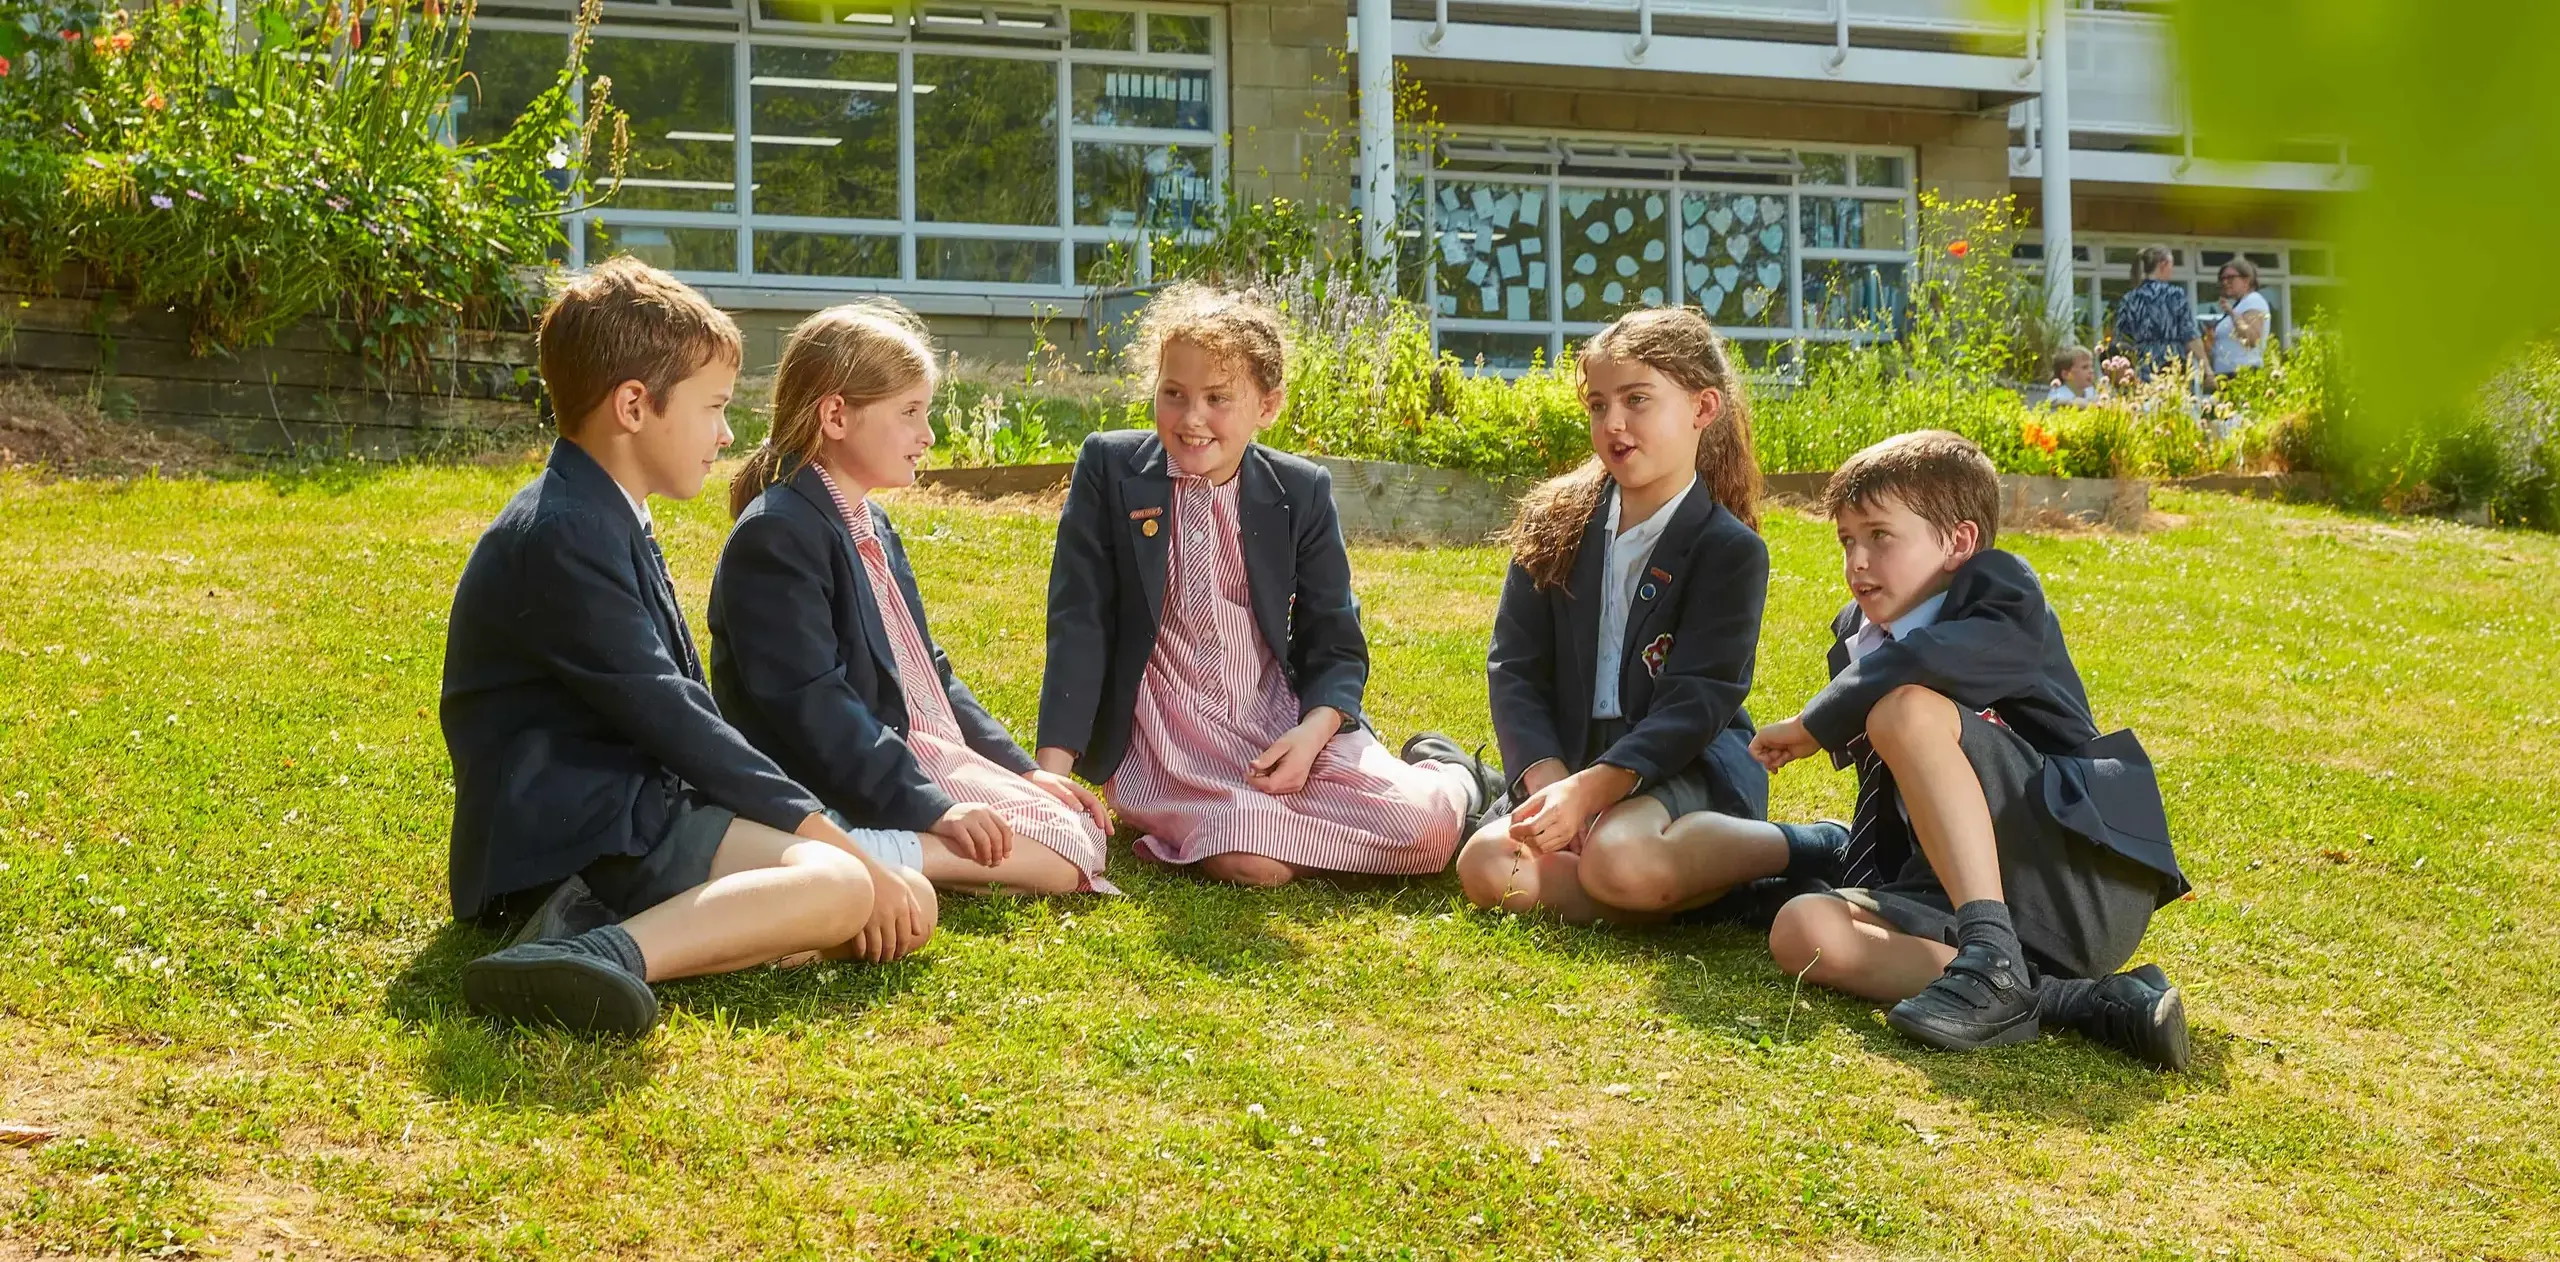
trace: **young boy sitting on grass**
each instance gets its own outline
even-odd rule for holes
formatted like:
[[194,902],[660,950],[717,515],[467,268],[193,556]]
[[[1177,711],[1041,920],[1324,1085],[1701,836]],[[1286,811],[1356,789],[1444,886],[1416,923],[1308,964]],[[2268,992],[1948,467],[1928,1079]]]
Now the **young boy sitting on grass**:
[[2160,1067],[2183,1068],[2189,1049],[2181,996],[2155,965],[2117,973],[2138,947],[2153,911],[2185,893],[2150,762],[2129,730],[2100,736],[2060,627],[2030,566],[1993,546],[1999,514],[1999,480],[1987,456],[1959,434],[1932,431],[1900,435],[1857,453],[1832,476],[1823,505],[1836,524],[1852,601],[1834,620],[1829,684],[1796,716],[1760,729],[1751,751],[1771,771],[1821,750],[1857,770],[1858,794],[1842,884],[1851,888],[1799,896],[1783,906],[1769,938],[1778,965],[1815,983],[1893,1005],[1888,1023],[1933,1048],[1967,1050],[2033,1040],[2046,1025],[2065,1027]]
[[448,636],[440,719],[456,776],[449,876],[455,917],[505,923],[539,903],[509,946],[466,966],[463,995],[472,1009],[495,1016],[638,1036],[657,1022],[651,983],[823,952],[883,962],[912,950],[931,933],[937,912],[929,885],[870,857],[884,839],[837,828],[819,804],[719,716],[651,525],[648,497],[693,498],[731,434],[724,419],[742,352],[736,325],[691,288],[626,256],[575,279],[541,317],[538,355],[561,428],[544,471],[515,495],[476,544],[458,585]]

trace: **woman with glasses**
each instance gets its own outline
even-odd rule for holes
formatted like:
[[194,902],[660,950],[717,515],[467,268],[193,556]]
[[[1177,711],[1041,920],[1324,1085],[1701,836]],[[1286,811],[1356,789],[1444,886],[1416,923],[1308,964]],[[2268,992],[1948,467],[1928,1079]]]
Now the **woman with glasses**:
[[2235,255],[2220,266],[2218,277],[2221,294],[2218,306],[2222,317],[2214,323],[2210,337],[2210,369],[2216,378],[2263,366],[2265,344],[2271,321],[2271,306],[2260,291],[2258,266],[2245,255]]

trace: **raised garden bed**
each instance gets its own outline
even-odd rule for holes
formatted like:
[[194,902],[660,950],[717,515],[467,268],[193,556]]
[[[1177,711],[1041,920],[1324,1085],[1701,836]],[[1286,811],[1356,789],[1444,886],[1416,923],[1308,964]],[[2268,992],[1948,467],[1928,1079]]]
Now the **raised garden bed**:
[[190,351],[188,319],[178,310],[134,310],[113,296],[69,297],[0,292],[0,362],[51,389],[90,396],[110,415],[158,427],[204,434],[240,454],[396,457],[432,451],[471,450],[541,423],[533,337],[528,333],[468,333],[447,337],[422,369],[387,374],[363,363],[345,329],[314,322],[291,329],[270,345],[197,356]]
[[[1510,521],[1513,502],[1528,484],[1492,479],[1473,473],[1394,463],[1315,457],[1333,473],[1336,501],[1345,534],[1356,539],[1407,543],[1472,545],[1487,542]],[[2140,530],[2148,516],[2150,483],[2140,479],[2084,479],[2021,475],[2002,476],[2003,527],[2030,528],[2066,521],[2125,530]],[[1065,483],[1073,466],[1057,464],[927,470],[918,477],[921,484],[984,497],[1043,493]],[[1771,474],[1764,480],[1769,495],[1806,503],[1817,500],[1830,475],[1826,473]]]

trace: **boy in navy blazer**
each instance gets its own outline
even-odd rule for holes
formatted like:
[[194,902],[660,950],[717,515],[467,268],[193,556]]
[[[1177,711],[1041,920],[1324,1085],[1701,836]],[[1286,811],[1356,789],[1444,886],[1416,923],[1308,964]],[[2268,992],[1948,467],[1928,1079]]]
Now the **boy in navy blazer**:
[[2176,862],[2152,765],[2129,730],[2100,735],[2056,618],[2032,569],[2016,555],[1993,549],[2000,496],[1996,470],[1975,445],[1952,432],[1928,431],[1890,438],[1845,461],[1826,489],[1853,600],[1834,620],[1829,683],[1797,716],[1762,728],[1751,751],[1772,769],[1822,750],[1858,773],[1858,798],[1841,890],[1798,897],[1782,909],[1769,941],[1780,967],[1832,988],[1893,1004],[1888,1023],[1930,1046],[1960,1051],[2030,1040],[2046,1025],[2065,1027],[2161,1067],[2183,1068],[2189,1049],[2182,997],[2155,965],[2117,973],[2137,949],[2153,912],[2189,889]]
[[505,921],[541,901],[513,944],[466,967],[463,994],[475,1011],[636,1036],[656,1023],[651,981],[725,971],[820,950],[888,959],[916,947],[932,929],[930,889],[892,877],[825,816],[821,806],[719,717],[646,509],[650,494],[691,498],[730,436],[724,417],[741,354],[735,324],[687,286],[630,258],[615,258],[572,282],[542,317],[538,355],[562,431],[545,470],[514,497],[476,544],[455,592],[440,713],[457,786],[449,874],[456,918]]

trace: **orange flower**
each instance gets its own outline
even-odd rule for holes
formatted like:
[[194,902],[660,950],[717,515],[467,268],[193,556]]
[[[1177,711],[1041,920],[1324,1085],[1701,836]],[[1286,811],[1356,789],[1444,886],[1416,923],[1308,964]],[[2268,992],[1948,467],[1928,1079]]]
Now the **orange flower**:
[[10,73],[12,66],[11,60],[4,56],[0,56],[0,77],[7,77]]
[[135,41],[134,35],[128,30],[118,30],[108,37],[106,42],[110,51],[119,54],[129,51]]
[[154,111],[164,110],[166,106],[166,100],[158,90],[154,89],[147,94],[142,103],[147,108]]
[[1967,256],[1970,250],[1969,242],[1959,238],[1948,245],[1947,250],[1950,256],[1961,259]]
[[2054,453],[2058,446],[2057,438],[2038,424],[2031,421],[2022,425],[2022,441],[2050,455]]

